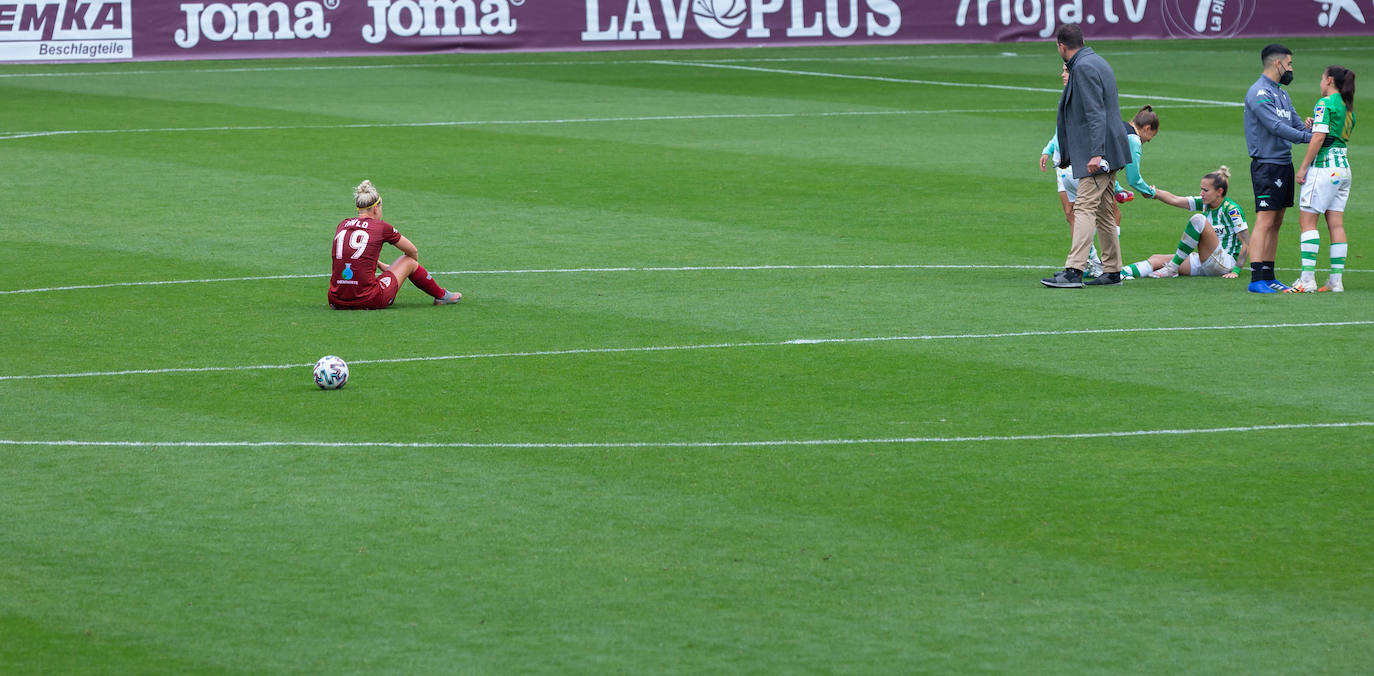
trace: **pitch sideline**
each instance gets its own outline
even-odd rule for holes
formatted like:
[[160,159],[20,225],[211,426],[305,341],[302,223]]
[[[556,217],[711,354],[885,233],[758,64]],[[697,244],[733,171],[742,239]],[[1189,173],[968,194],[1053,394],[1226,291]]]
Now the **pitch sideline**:
[[70,440],[22,440],[0,439],[0,446],[180,448],[382,448],[405,449],[622,449],[645,448],[756,448],[765,447],[930,444],[944,443],[951,444],[1032,441],[1078,440],[1138,437],[1260,432],[1269,431],[1374,427],[1374,421],[1348,421],[1344,422],[1279,424],[1208,428],[1140,430],[1086,433],[1058,433],[1027,435],[1007,435],[838,439],[729,441],[598,442],[334,442],[308,441],[112,441]]

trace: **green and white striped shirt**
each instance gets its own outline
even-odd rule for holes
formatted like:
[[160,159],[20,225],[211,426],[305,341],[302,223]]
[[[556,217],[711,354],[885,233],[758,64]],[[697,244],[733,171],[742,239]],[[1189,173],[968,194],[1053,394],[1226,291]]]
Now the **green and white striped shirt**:
[[1209,208],[1205,205],[1200,197],[1188,197],[1189,203],[1191,209],[1198,211],[1206,218],[1220,241],[1220,246],[1234,258],[1239,260],[1239,254],[1243,243],[1240,238],[1240,233],[1248,229],[1243,211],[1239,205],[1229,198],[1224,199],[1221,205],[1215,209]]
[[1355,121],[1353,111],[1349,111],[1339,93],[1334,93],[1320,99],[1315,106],[1312,131],[1327,134],[1323,147],[1319,150],[1312,166],[1318,168],[1349,168],[1347,146]]

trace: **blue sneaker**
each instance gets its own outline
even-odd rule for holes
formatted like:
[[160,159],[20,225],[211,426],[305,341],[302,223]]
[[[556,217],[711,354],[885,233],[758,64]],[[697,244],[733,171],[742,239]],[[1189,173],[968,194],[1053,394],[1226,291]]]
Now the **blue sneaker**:
[[1276,292],[1281,293],[1289,291],[1292,288],[1276,280],[1268,280],[1267,283],[1271,289],[1272,289]]
[[1264,280],[1259,280],[1249,283],[1247,288],[1249,292],[1255,293],[1270,294],[1278,293],[1280,292],[1270,287],[1268,282]]

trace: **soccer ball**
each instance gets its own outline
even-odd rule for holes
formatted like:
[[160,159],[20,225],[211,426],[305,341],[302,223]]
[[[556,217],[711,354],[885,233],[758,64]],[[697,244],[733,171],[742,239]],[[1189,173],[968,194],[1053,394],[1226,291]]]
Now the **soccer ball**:
[[321,389],[332,390],[342,388],[348,382],[349,370],[347,365],[340,357],[329,355],[318,360],[315,364],[313,369],[315,382]]

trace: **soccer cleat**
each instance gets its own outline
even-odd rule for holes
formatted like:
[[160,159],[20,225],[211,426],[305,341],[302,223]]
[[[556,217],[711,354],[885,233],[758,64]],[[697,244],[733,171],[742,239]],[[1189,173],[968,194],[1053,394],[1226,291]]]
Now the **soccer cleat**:
[[1270,287],[1268,281],[1264,280],[1257,280],[1249,283],[1247,289],[1249,292],[1256,293],[1269,294],[1278,293],[1278,291]]
[[434,305],[444,305],[458,303],[462,298],[461,293],[454,291],[448,291],[443,298],[435,299],[433,302]]
[[1328,283],[1317,289],[1317,292],[1344,292],[1343,283],[1339,281],[1328,281]]
[[1088,268],[1085,274],[1085,276],[1094,278],[1099,277],[1103,274],[1103,268],[1100,260],[1090,260],[1088,264]]
[[1134,198],[1134,192],[1123,190],[1114,194],[1115,201],[1119,203],[1126,203],[1132,201]]
[[1160,268],[1151,273],[1151,276],[1157,278],[1169,278],[1178,277],[1178,267],[1170,261]]
[[1266,280],[1266,284],[1276,293],[1280,293],[1287,292],[1291,287],[1288,286],[1276,280]]
[[1082,271],[1071,268],[1067,268],[1057,272],[1050,278],[1041,279],[1041,282],[1044,286],[1052,288],[1083,288]]
[[1314,293],[1317,289],[1316,281],[1301,279],[1296,280],[1293,285],[1284,291],[1286,293]]

